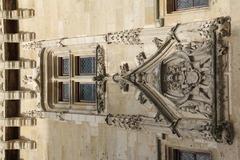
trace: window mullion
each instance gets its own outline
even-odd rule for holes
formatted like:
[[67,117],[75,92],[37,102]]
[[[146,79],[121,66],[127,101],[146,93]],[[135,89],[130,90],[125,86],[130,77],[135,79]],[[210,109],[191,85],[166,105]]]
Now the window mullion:
[[69,55],[70,61],[69,66],[70,64],[69,68],[70,67],[69,82],[70,80],[69,84],[70,82],[70,102],[69,100],[70,106],[73,102],[73,90],[74,92],[73,87],[74,87],[73,84],[74,84],[72,80],[73,72],[73,58],[71,54]]

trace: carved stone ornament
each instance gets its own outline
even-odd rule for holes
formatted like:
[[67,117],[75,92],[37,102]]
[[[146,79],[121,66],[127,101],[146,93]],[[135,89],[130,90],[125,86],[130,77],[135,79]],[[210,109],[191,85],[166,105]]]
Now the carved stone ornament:
[[99,114],[105,110],[105,102],[106,82],[108,75],[106,73],[105,63],[104,50],[99,44],[96,49],[96,65],[97,63],[96,70],[96,75],[93,79],[95,82],[96,80],[97,92],[97,110]]
[[40,67],[37,68],[33,70],[33,74],[31,75],[25,75],[23,79],[23,83],[27,85],[31,85],[33,86],[35,91],[38,93],[40,92]]
[[134,45],[141,45],[142,43],[139,36],[142,30],[142,28],[138,28],[136,29],[126,30],[118,32],[110,33],[107,34],[105,38],[106,38],[106,42],[109,44],[113,44],[111,43],[117,44]]
[[40,111],[39,112],[36,108],[36,110],[33,110],[20,113],[24,116],[34,118],[44,118],[44,112]]
[[108,125],[122,128],[127,129],[137,130],[141,130],[142,128],[143,117],[140,115],[123,115],[117,114],[119,115],[108,114],[105,120]]
[[[179,136],[184,135],[185,130],[178,130],[178,126],[181,122],[182,118],[187,115],[193,118],[198,116],[198,119],[205,119],[210,121],[209,127],[193,128],[199,132],[208,135],[207,133],[212,134],[212,137],[218,142],[222,142],[225,137],[227,143],[231,144],[233,139],[233,127],[229,127],[231,123],[227,121],[223,115],[224,110],[223,101],[224,83],[222,82],[224,70],[223,70],[222,66],[224,66],[222,58],[223,55],[228,53],[228,46],[223,37],[230,36],[230,17],[221,17],[212,21],[204,22],[199,22],[194,24],[178,24],[171,29],[164,42],[156,37],[155,36],[153,42],[157,45],[158,49],[157,52],[140,64],[137,68],[130,70],[128,65],[125,64],[121,66],[121,74],[116,73],[113,78],[124,90],[130,84],[141,91],[157,108],[159,111],[171,125],[172,132]],[[189,33],[190,35],[195,38],[189,38]],[[222,134],[226,132],[225,136]]]
[[42,41],[30,41],[32,42],[27,42],[22,44],[22,45],[24,49],[33,50],[40,48],[42,48]]
[[139,65],[143,64],[146,58],[146,56],[144,52],[140,52],[136,57],[138,64]]

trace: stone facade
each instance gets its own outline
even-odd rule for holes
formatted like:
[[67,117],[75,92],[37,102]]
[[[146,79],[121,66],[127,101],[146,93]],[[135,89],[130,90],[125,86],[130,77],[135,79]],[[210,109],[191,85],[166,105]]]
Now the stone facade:
[[[1,0],[0,23],[2,43],[0,49],[0,101],[0,134],[1,142],[0,159],[5,160],[25,159],[48,160],[60,159],[87,160],[153,160],[157,159],[168,160],[175,160],[177,152],[182,151],[194,153],[205,153],[201,156],[209,155],[214,160],[234,160],[239,159],[239,112],[239,73],[239,44],[240,36],[238,32],[240,20],[236,13],[240,3],[236,0],[209,0],[208,5],[203,7],[175,11],[172,7],[173,0],[73,0],[64,1],[52,0]],[[93,87],[94,100],[82,99],[81,83]],[[85,58],[93,69],[87,73],[81,72],[80,61]],[[64,68],[64,62],[69,68]]]

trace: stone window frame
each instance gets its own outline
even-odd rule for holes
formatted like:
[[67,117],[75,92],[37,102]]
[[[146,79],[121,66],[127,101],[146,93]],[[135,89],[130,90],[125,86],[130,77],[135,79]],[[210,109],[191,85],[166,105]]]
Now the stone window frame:
[[178,0],[165,0],[166,6],[166,10],[167,14],[169,14],[177,12],[189,11],[194,10],[205,9],[210,7],[210,0],[208,0],[208,5],[196,6],[190,7],[179,9],[176,8],[176,1]]
[[[106,81],[102,78],[107,76],[106,72],[105,63],[105,54],[104,47],[97,43],[90,43],[88,44],[81,44],[66,46],[50,46],[41,49],[40,60],[41,66],[41,71],[40,73],[41,77],[40,82],[41,80],[41,98],[42,108],[44,111],[55,112],[60,112],[83,113],[102,113],[105,109],[106,85]],[[71,60],[74,60],[74,57],[79,56],[83,57],[83,56],[87,57],[92,56],[90,57],[95,57],[95,62],[96,72],[95,74],[78,76],[74,75],[74,70],[71,70],[71,76],[75,76],[69,81],[67,76],[59,76],[58,73],[57,57],[62,57],[66,56],[70,55]],[[96,83],[96,88],[95,103],[82,103],[74,102],[74,87],[74,81],[82,83]],[[59,81],[70,82],[72,88],[70,94],[72,94],[72,98],[70,102],[66,103],[58,102],[58,90],[57,82]],[[72,67],[71,68],[75,67],[75,63],[71,63]]]

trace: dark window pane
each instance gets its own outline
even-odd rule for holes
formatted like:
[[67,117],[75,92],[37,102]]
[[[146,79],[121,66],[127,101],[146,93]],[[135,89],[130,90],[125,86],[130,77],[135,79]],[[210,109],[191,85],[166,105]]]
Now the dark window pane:
[[62,90],[63,94],[62,93],[63,97],[64,102],[65,101],[69,101],[69,90],[70,92],[69,84],[63,84],[63,86]]
[[70,71],[70,63],[69,58],[63,58],[62,61],[62,75],[69,75]]
[[189,152],[181,152],[180,156],[180,160],[195,160],[195,158],[193,157],[195,157],[193,153]]
[[86,74],[92,74],[96,72],[95,69],[96,71],[95,66],[95,57],[89,57],[85,58],[80,58],[79,61],[80,66],[79,64],[80,75],[81,73]]
[[70,84],[68,83],[61,83],[63,82],[59,83],[59,93],[60,91],[59,96],[59,101],[68,102],[69,102],[70,98]]
[[193,0],[176,0],[175,7],[176,5],[176,9],[182,9],[189,8],[193,7]]
[[208,6],[208,0],[194,0],[194,6],[197,6],[195,7],[200,6]]
[[94,84],[80,84],[79,87],[80,88],[79,91],[79,100],[85,102],[83,101],[88,102],[95,102],[96,96],[96,85]]
[[198,153],[196,156],[196,160],[210,160],[211,159],[210,154],[208,154]]

